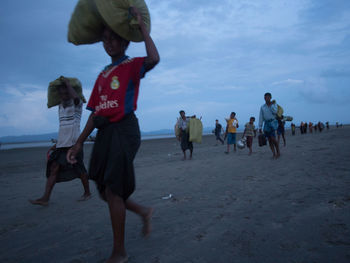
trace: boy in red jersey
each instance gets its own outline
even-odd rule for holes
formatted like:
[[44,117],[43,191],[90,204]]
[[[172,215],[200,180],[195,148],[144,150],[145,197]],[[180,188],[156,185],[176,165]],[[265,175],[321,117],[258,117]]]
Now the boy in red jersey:
[[133,161],[140,145],[140,132],[137,119],[134,112],[136,110],[140,79],[159,62],[159,55],[156,47],[145,27],[139,11],[135,8],[131,8],[131,12],[137,19],[144,39],[147,57],[130,59],[124,55],[129,43],[107,27],[104,31],[102,39],[105,51],[112,58],[112,63],[101,72],[96,82],[87,106],[92,112],[83,131],[74,146],[67,154],[67,159],[72,163],[76,162],[75,157],[81,151],[84,142],[96,126],[98,131],[91,157],[89,175],[96,182],[101,198],[108,203],[113,233],[113,251],[107,263],[126,263],[128,259],[124,245],[125,217],[126,208],[140,215],[144,223],[143,234],[148,235],[151,230],[150,220],[153,212],[153,208],[142,206],[128,199],[135,189],[135,183]]

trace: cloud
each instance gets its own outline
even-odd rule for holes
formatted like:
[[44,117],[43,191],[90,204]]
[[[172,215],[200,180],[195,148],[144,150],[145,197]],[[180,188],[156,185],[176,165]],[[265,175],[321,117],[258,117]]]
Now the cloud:
[[[41,88],[35,85],[22,84],[15,87],[13,86],[8,86],[4,89],[3,94],[6,94],[6,99],[2,96],[0,107],[0,130],[12,130],[11,135],[33,134],[38,133],[50,132],[57,129],[57,113],[47,109],[46,104],[46,92]],[[10,134],[0,134],[0,136],[8,135]],[[54,118],[55,122],[51,122]]]
[[302,84],[305,82],[302,80],[292,79],[288,79],[286,80],[274,82],[273,81],[272,85],[297,85]]

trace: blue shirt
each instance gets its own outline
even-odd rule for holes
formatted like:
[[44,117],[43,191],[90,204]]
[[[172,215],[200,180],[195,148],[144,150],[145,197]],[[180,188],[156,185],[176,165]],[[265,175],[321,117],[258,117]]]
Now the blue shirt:
[[265,103],[265,104],[261,106],[260,110],[259,121],[259,127],[261,130],[264,121],[273,120],[276,118],[277,110],[277,105],[278,104],[274,103],[269,106]]

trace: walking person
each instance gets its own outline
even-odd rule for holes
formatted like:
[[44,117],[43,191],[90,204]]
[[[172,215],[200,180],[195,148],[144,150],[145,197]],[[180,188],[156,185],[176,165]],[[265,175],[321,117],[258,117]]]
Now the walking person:
[[195,118],[196,116],[194,115],[190,117],[188,117],[185,115],[185,111],[182,110],[178,113],[180,114],[180,118],[178,120],[178,126],[180,130],[180,136],[181,148],[183,152],[183,159],[181,160],[185,160],[187,159],[186,152],[188,150],[190,151],[190,155],[189,157],[190,161],[192,159],[193,149],[193,143],[189,141],[189,136],[190,138],[189,131],[189,122],[191,118]]
[[53,188],[56,183],[69,181],[80,177],[84,189],[84,193],[79,200],[82,201],[88,200],[91,196],[87,172],[83,160],[83,150],[77,156],[77,162],[73,165],[67,162],[66,155],[69,149],[74,145],[78,138],[80,131],[80,124],[82,112],[82,107],[83,103],[76,91],[72,88],[68,79],[61,77],[63,84],[57,87],[59,96],[61,101],[59,105],[59,129],[57,143],[50,148],[50,154],[47,162],[46,175],[47,179],[44,193],[40,198],[33,200],[29,200],[31,204],[46,206],[50,199]]
[[246,137],[246,141],[247,147],[249,150],[248,156],[252,154],[252,149],[253,137],[256,137],[256,131],[254,123],[255,121],[255,117],[250,117],[250,121],[249,122],[245,124],[245,129],[243,133],[242,138]]
[[273,154],[273,158],[276,159],[280,157],[280,151],[279,146],[276,140],[276,136],[275,132],[278,126],[278,122],[276,118],[277,110],[277,105],[275,101],[271,101],[272,96],[271,93],[265,93],[264,98],[266,103],[262,105],[260,109],[259,122],[259,133],[262,133],[262,127],[265,137],[268,139],[270,148]]
[[230,150],[230,145],[232,145],[233,143],[234,148],[234,152],[236,152],[236,129],[239,127],[238,120],[235,118],[236,114],[235,112],[231,112],[230,117],[229,119],[226,119],[227,125],[227,151],[224,152],[227,154],[229,154]]
[[221,133],[223,130],[222,126],[216,118],[215,128],[216,144],[217,145],[218,145],[218,141],[219,141],[223,144],[224,144],[224,140],[221,137]]
[[295,134],[295,128],[296,128],[294,123],[292,123],[291,126],[292,135],[294,136]]
[[277,140],[279,145],[280,141],[280,137],[282,137],[284,145],[284,147],[286,146],[285,131],[285,121],[284,121],[280,119],[278,119],[278,125],[277,132],[278,138]]
[[156,47],[146,28],[139,11],[132,6],[129,11],[136,19],[144,41],[147,57],[129,58],[124,54],[130,42],[113,32],[108,26],[103,30],[102,40],[105,51],[111,58],[111,63],[99,74],[88,103],[88,108],[92,111],[84,129],[73,148],[67,153],[67,159],[72,163],[76,163],[76,157],[81,150],[84,142],[96,127],[98,130],[91,157],[89,173],[91,178],[96,182],[101,198],[108,203],[113,233],[113,249],[107,263],[126,263],[128,259],[124,243],[126,209],[138,214],[143,222],[143,234],[146,236],[150,234],[153,208],[142,206],[129,199],[135,188],[135,179],[133,162],[141,142],[138,120],[134,113],[137,108],[137,102],[139,91],[140,79],[144,77],[146,73],[155,67],[159,61],[159,55]]

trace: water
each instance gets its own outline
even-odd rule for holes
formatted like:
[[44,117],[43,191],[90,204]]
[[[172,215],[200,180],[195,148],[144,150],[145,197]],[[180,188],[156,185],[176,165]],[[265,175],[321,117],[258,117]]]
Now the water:
[[[49,141],[45,141],[43,142],[33,142],[13,143],[2,143],[0,147],[0,150],[19,149],[20,148],[42,147],[49,147],[53,146],[53,143]],[[176,137],[172,134],[167,134],[169,135],[146,135],[141,137],[141,140],[162,139],[163,138],[174,138]],[[89,141],[87,142],[84,143],[86,144],[91,144],[94,142]]]

